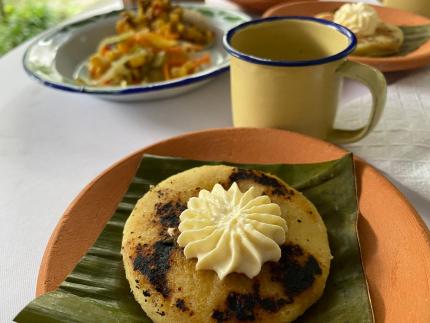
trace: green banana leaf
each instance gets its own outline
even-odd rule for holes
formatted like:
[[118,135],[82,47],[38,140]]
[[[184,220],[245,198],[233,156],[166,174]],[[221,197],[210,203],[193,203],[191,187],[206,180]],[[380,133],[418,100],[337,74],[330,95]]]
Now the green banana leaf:
[[420,47],[430,39],[430,25],[421,25],[419,26],[398,26],[402,31],[404,35],[404,41],[398,53],[395,54],[395,56],[404,56],[416,50]]
[[416,26],[398,26],[403,33],[404,37],[404,41],[399,50],[392,53],[386,54],[373,54],[365,55],[363,56],[375,57],[379,57],[383,58],[386,57],[405,56],[413,52],[426,43],[430,38],[430,25],[420,25]]
[[[129,284],[125,277],[120,250],[123,226],[138,199],[153,185],[170,176],[184,170],[205,164],[220,164],[215,162],[194,161],[168,157],[145,155],[128,190],[116,211],[95,243],[57,290],[38,297],[25,307],[15,318],[16,322],[48,323],[53,322],[151,322],[131,294]],[[297,322],[350,322],[365,323],[374,321],[372,309],[360,256],[356,225],[358,213],[353,160],[350,154],[338,160],[315,164],[293,165],[236,165],[242,168],[252,168],[275,174],[297,189],[301,191],[314,203],[324,220],[328,230],[330,246],[334,257],[328,281],[322,298],[301,317]]]

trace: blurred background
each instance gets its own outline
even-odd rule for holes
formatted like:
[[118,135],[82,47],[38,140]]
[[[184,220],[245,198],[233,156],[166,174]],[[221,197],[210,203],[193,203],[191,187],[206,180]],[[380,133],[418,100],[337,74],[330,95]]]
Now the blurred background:
[[0,57],[26,40],[32,37],[54,25],[66,19],[83,11],[91,9],[113,1],[105,0],[0,0]]

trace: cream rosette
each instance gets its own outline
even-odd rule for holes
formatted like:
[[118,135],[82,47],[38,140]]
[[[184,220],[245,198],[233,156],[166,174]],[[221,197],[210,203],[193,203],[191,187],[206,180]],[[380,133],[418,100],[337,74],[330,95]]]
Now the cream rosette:
[[374,34],[376,30],[380,23],[380,19],[375,9],[368,5],[363,3],[355,3],[351,4],[347,4],[343,5],[340,9],[335,12],[334,17],[334,22],[338,23],[348,28],[358,36],[370,36]]
[[242,273],[251,278],[255,277],[261,270],[262,265],[268,261],[278,261],[281,256],[281,250],[279,246],[285,242],[287,229],[286,221],[281,216],[281,210],[279,205],[271,202],[269,196],[256,194],[256,190],[253,186],[244,193],[241,192],[237,184],[233,183],[227,191],[220,185],[216,183],[211,192],[204,190],[200,191],[198,197],[193,197],[188,201],[186,210],[182,212],[180,219],[178,245],[184,248],[184,253],[187,259],[194,258],[198,259],[196,266],[196,270],[214,270],[220,279],[233,272]]

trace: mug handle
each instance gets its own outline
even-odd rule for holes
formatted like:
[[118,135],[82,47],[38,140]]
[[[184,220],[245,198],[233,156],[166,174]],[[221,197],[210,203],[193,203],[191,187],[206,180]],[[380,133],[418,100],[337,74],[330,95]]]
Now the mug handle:
[[386,100],[386,93],[387,91],[385,78],[381,72],[374,68],[367,65],[347,60],[338,67],[336,71],[340,76],[349,78],[358,81],[368,87],[372,95],[372,108],[368,122],[364,127],[354,130],[350,130],[332,129],[328,136],[328,140],[338,143],[348,143],[358,141],[368,134],[377,124],[382,114]]

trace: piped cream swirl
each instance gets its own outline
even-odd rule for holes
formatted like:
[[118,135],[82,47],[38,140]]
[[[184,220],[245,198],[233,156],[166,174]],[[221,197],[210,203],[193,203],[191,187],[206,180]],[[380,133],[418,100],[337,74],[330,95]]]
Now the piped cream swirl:
[[358,36],[369,36],[374,34],[377,28],[380,23],[379,17],[375,9],[368,5],[363,3],[355,3],[351,4],[345,4],[336,11],[334,15],[334,22],[342,25],[348,28]]
[[187,209],[183,211],[180,217],[178,244],[184,248],[184,253],[187,259],[194,258],[198,259],[196,266],[196,270],[214,270],[220,279],[233,272],[242,273],[252,278],[260,272],[263,264],[268,261],[278,261],[281,256],[281,251],[279,246],[285,242],[287,227],[286,222],[281,216],[281,210],[278,204],[272,203],[268,196],[256,194],[256,190],[253,186],[244,193],[241,192],[237,184],[233,183],[227,191],[220,185],[216,184],[211,191],[201,190],[198,196],[190,199],[187,204]]

